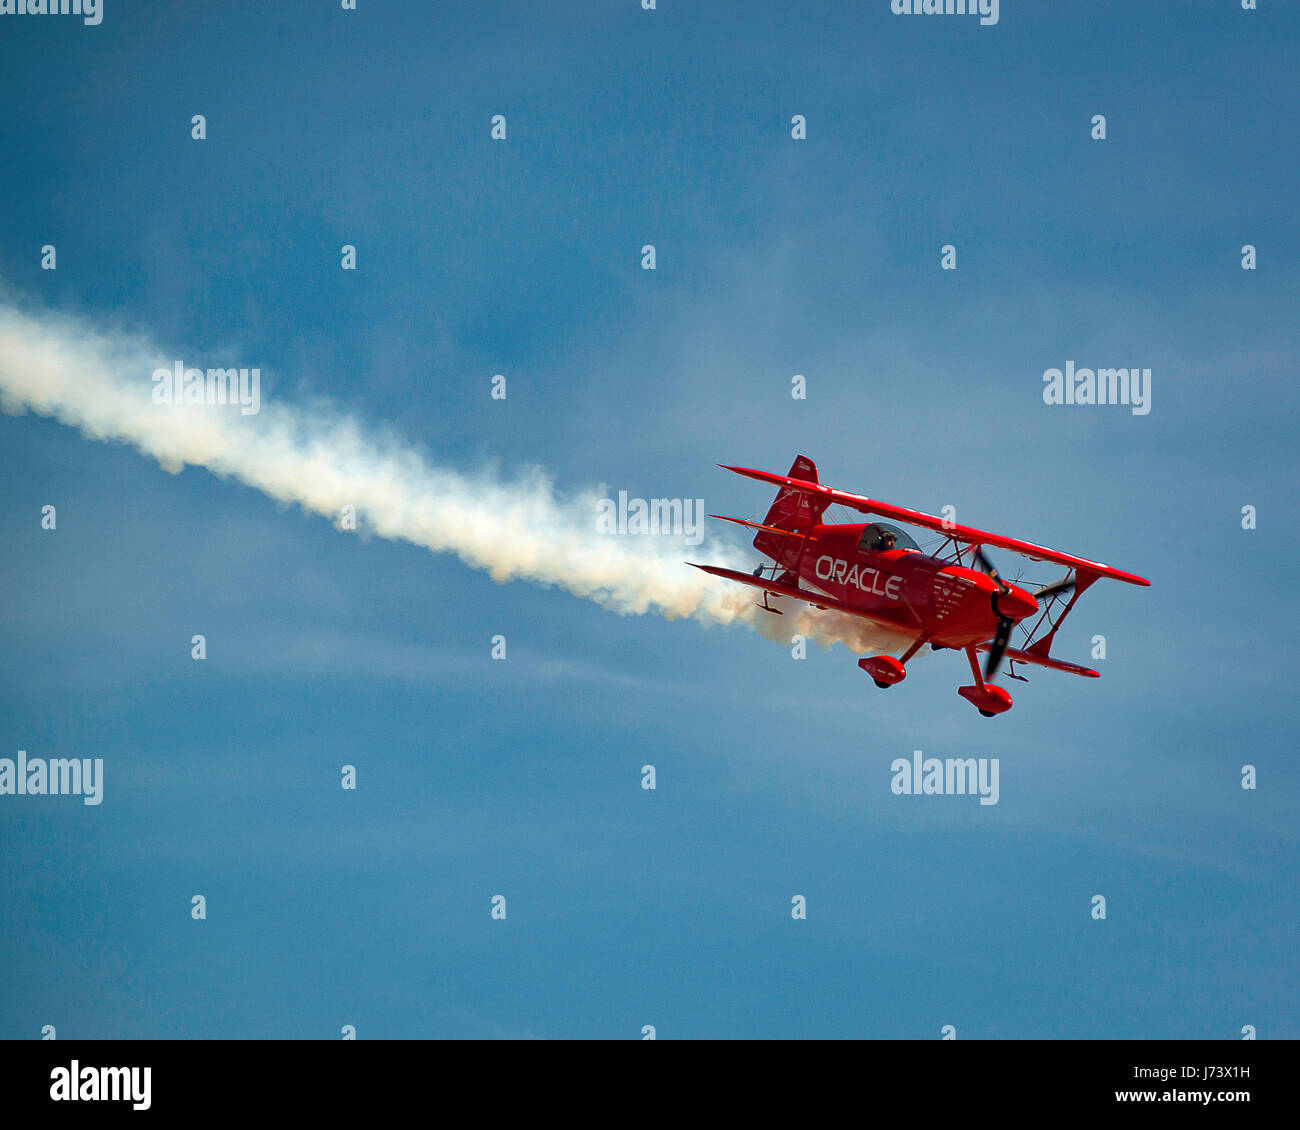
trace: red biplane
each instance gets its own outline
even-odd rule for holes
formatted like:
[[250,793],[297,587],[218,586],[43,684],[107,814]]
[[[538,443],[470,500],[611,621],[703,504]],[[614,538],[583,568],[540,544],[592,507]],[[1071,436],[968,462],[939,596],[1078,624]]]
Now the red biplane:
[[[694,565],[708,573],[764,590],[762,609],[780,615],[768,602],[770,596],[783,596],[857,616],[913,641],[900,657],[877,655],[859,659],[859,666],[883,689],[903,681],[906,663],[927,643],[933,649],[964,650],[975,682],[958,690],[987,717],[1004,712],[1013,705],[1008,691],[991,682],[1005,657],[1011,679],[1028,681],[1015,673],[1015,664],[1035,665],[1086,677],[1099,677],[1095,670],[1049,656],[1054,636],[1082,593],[1101,577],[1148,587],[1147,579],[1103,564],[820,485],[815,463],[800,455],[786,476],[739,467],[724,468],[781,488],[762,523],[711,515],[758,531],[752,544],[776,563],[760,565],[753,575],[715,566]],[[1007,550],[1037,561],[1063,565],[1069,570],[1064,578],[1031,592],[1003,579],[984,553],[985,545]],[[822,524],[823,514],[831,503],[935,531],[944,539],[934,552],[924,552],[905,531],[887,522]],[[1018,623],[1025,635],[1022,647],[1010,647],[1012,629]],[[976,656],[987,652],[983,673]]]

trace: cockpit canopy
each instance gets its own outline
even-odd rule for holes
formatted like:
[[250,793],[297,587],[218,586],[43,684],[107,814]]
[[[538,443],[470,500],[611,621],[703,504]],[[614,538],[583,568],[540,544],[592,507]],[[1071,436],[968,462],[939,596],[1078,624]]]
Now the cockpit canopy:
[[860,550],[871,552],[899,549],[916,551],[920,548],[911,537],[898,527],[888,523],[878,522],[869,524],[864,529],[858,544]]

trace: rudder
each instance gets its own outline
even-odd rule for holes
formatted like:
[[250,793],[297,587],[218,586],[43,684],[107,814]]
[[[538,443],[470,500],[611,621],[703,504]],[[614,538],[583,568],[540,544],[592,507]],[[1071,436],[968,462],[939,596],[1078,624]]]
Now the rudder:
[[[828,499],[801,491],[783,487],[778,492],[763,522],[767,526],[798,533],[806,533],[818,522],[829,503]],[[787,474],[788,478],[816,484],[819,480],[815,462],[799,454]],[[783,543],[787,540],[780,535],[761,530],[752,542],[755,548],[768,555],[776,558]]]

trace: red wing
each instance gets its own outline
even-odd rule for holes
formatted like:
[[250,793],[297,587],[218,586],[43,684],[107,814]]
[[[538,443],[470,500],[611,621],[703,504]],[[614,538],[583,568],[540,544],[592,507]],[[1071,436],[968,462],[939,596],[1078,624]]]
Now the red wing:
[[949,522],[939,517],[855,495],[824,486],[752,469],[719,465],[741,475],[779,486],[821,495],[829,500],[866,514],[874,514],[934,530],[958,541],[979,545],[987,545],[1022,554],[1033,560],[1048,561],[1136,585],[1149,586],[1149,581],[1135,574],[1028,542]]
[[822,607],[830,608],[859,617],[888,627],[905,631],[914,630],[911,622],[900,619],[886,618],[874,613],[868,613],[860,608],[830,596],[804,589],[773,579],[765,579],[735,570],[686,562],[692,566],[707,573],[754,587],[776,595],[792,597]]
[[[1039,666],[1085,677],[1096,678],[1100,677],[1099,672],[1076,664],[1023,650],[1008,647],[1004,653],[1006,658],[1022,663]],[[991,648],[989,643],[977,645],[977,651],[986,652]]]

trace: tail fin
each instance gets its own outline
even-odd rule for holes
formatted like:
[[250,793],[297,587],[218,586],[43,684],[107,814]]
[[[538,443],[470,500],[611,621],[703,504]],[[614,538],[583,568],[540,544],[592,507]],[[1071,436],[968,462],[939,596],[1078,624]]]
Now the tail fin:
[[[762,523],[767,526],[799,533],[806,533],[819,521],[829,502],[827,498],[788,488],[781,488]],[[795,461],[786,477],[815,484],[819,482],[817,469],[812,460],[800,454]],[[763,530],[754,538],[753,546],[762,552],[776,559],[783,543],[789,539]]]

